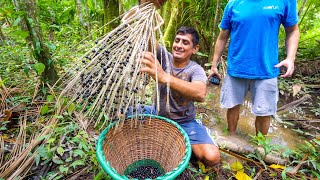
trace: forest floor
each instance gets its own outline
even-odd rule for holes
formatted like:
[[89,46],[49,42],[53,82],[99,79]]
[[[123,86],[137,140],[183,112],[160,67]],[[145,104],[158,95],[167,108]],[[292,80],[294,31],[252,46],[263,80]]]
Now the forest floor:
[[[295,172],[288,170],[284,172],[285,165],[292,164],[288,161],[293,161],[292,159],[283,157],[281,155],[281,151],[284,152],[286,148],[294,149],[297,145],[302,143],[305,138],[310,138],[310,136],[304,136],[299,134],[286,126],[286,124],[282,124],[273,117],[269,131],[269,135],[267,136],[270,140],[270,144],[260,144],[254,143],[255,134],[254,121],[254,117],[250,111],[251,103],[244,105],[248,107],[242,107],[241,115],[238,125],[238,129],[236,134],[232,136],[228,135],[226,128],[225,111],[219,107],[220,87],[216,86],[208,85],[209,96],[210,100],[207,100],[206,103],[198,104],[198,108],[197,112],[205,125],[210,129],[212,134],[220,148],[221,156],[221,163],[208,171],[202,168],[199,165],[194,157],[190,160],[189,168],[186,169],[184,173],[177,178],[182,180],[193,179],[201,180],[202,179],[247,179],[243,176],[239,177],[233,167],[238,161],[244,173],[254,179],[286,179],[284,178],[298,179],[309,178],[307,177],[303,177]],[[278,145],[284,147],[280,152],[271,152],[264,157],[264,148],[269,147],[274,150],[279,149],[273,148],[273,144],[275,148]],[[312,131],[312,129],[298,127],[303,129],[305,132]],[[320,127],[320,122],[312,127],[316,128]],[[291,104],[282,100],[282,105]],[[314,135],[319,137],[319,132]],[[291,112],[286,112],[287,116]],[[312,98],[318,98],[316,96]]]
[[[284,149],[279,149],[277,145],[282,145],[293,150],[298,143],[301,147],[305,139],[311,139],[312,132],[306,128],[299,126],[304,135],[299,134],[291,130],[297,127],[286,124],[280,124],[273,118],[270,129],[270,135],[266,138],[259,136],[255,136],[254,123],[254,118],[247,112],[250,108],[250,104],[246,104],[241,113],[241,117],[236,135],[230,137],[226,130],[225,111],[219,107],[219,95],[220,89],[218,86],[208,85],[208,94],[206,103],[197,104],[198,117],[210,130],[220,148],[221,156],[221,163],[213,167],[206,167],[200,163],[192,156],[189,165],[186,169],[177,179],[184,180],[236,179],[245,179],[249,177],[253,179],[309,179],[311,170],[305,174],[301,174],[296,171],[291,171],[295,169],[305,171],[312,168],[303,156],[314,153],[312,158],[318,157],[317,148],[313,151],[306,152],[298,151],[301,155],[295,159],[291,157],[281,157],[281,153]],[[43,177],[48,177],[47,179],[97,179],[97,169],[102,169],[96,165],[91,164],[87,166],[88,160],[94,152],[87,150],[81,150],[83,162],[79,163],[79,157],[75,157],[70,163],[67,153],[68,151],[67,147],[75,148],[80,147],[81,143],[78,145],[75,141],[70,144],[74,137],[78,137],[76,128],[73,121],[65,121],[55,128],[53,136],[55,140],[49,139],[49,143],[44,144],[45,149],[39,150],[41,155],[29,170],[24,179],[32,179],[37,180]],[[4,144],[0,144],[5,150],[5,158],[13,151],[13,144],[19,141],[17,135],[21,133],[19,129],[19,118],[27,120],[31,122],[30,126],[24,136],[30,136],[34,125],[41,127],[47,121],[38,114],[43,112],[43,105],[47,104],[49,100],[33,101],[32,107],[28,107],[25,103],[21,103],[17,106],[13,107],[5,106],[6,109],[10,109],[13,111],[6,111],[0,116],[2,122],[9,122],[8,124],[2,123],[0,127],[0,134]],[[21,93],[16,89],[11,89],[11,98],[17,98],[21,97]],[[88,135],[95,137],[99,135],[99,131],[87,130]],[[74,128],[66,133],[63,131],[60,132],[61,128]],[[63,145],[64,152],[58,152],[57,147]],[[26,114],[22,117],[21,109],[28,109]],[[81,141],[87,141],[87,137],[82,136]],[[90,140],[87,145],[94,144],[94,140]],[[316,125],[311,127],[319,128],[319,121]],[[107,175],[99,178],[102,179],[108,179]],[[270,150],[269,154],[263,153],[267,150]],[[315,134],[315,138],[319,138],[319,134]],[[274,155],[270,152],[275,149]],[[60,157],[59,161],[53,159]],[[70,137],[69,141],[64,140]],[[69,166],[73,166],[73,171]],[[70,174],[65,174],[66,170]],[[60,178],[50,178],[55,176]],[[6,97],[3,93],[2,98]]]

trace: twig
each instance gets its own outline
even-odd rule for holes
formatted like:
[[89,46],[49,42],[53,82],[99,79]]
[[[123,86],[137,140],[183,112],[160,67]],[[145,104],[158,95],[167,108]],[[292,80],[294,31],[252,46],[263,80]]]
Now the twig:
[[282,113],[286,110],[286,111],[295,107],[299,105],[305,101],[311,98],[312,97],[308,94],[305,95],[299,99],[285,105],[279,108],[278,108],[277,112],[281,114]]
[[263,169],[261,165],[263,165],[259,162],[255,161],[251,159],[249,159],[233,152],[223,149],[220,148],[219,150],[221,150],[221,151],[233,156],[242,160],[248,161],[253,163],[259,167],[261,169]]
[[253,180],[257,180],[264,170],[264,169],[261,168],[254,178]]
[[[260,162],[257,162],[251,159],[249,159],[240,155],[220,148],[219,150],[240,159],[243,160],[251,162],[258,166],[260,169],[264,169],[261,167],[264,165]],[[292,177],[295,177],[302,178],[301,175],[297,174],[293,174],[289,172],[286,172],[286,174]],[[270,168],[269,166],[266,166],[269,171],[275,171],[279,173],[283,172],[282,171],[282,170]],[[308,179],[312,179],[314,178],[306,177],[308,176],[303,176],[304,178]]]
[[293,121],[300,122],[313,123],[320,122],[320,119],[281,119],[284,121]]
[[294,174],[296,174],[301,166],[305,161],[308,157],[308,155],[311,153],[309,152],[306,154],[305,155],[303,158],[295,168],[290,171],[289,172],[289,173]]
[[71,176],[72,177],[66,178],[69,180],[75,180],[79,179],[82,174],[87,170],[90,168],[88,166],[84,168],[79,171]]

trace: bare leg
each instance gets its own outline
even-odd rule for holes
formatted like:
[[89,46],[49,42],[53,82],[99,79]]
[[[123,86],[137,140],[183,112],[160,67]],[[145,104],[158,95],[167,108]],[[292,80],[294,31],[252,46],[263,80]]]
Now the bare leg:
[[268,133],[269,128],[270,124],[270,116],[257,116],[256,119],[255,124],[256,130],[256,134],[258,134],[259,130],[263,135],[267,135]]
[[230,135],[234,135],[236,131],[237,123],[239,119],[240,107],[242,105],[239,105],[235,106],[233,108],[229,108],[227,111],[227,120],[229,133]]
[[219,163],[220,161],[220,153],[218,147],[214,145],[210,144],[196,144],[192,145],[192,150],[196,157],[206,165],[209,166],[214,166],[214,165]]

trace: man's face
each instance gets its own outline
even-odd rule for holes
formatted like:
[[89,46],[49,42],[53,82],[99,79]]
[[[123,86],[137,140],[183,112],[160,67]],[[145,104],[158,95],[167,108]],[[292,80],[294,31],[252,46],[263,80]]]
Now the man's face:
[[198,49],[198,45],[196,46],[193,45],[192,38],[193,38],[191,34],[177,34],[174,40],[173,47],[172,45],[172,50],[173,58],[176,60],[189,60],[192,54],[196,53]]

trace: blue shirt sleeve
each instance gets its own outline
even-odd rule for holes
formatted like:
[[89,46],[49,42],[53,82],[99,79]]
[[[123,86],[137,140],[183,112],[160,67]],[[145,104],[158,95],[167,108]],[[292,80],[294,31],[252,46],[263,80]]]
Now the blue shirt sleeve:
[[230,0],[227,4],[224,11],[223,16],[220,23],[219,27],[222,29],[227,30],[231,29],[231,22],[230,24],[231,16],[232,5],[234,2],[234,0]]
[[284,27],[290,27],[298,23],[297,5],[297,1],[295,0],[287,0],[285,6],[285,10],[284,15],[281,21]]

